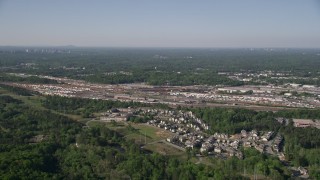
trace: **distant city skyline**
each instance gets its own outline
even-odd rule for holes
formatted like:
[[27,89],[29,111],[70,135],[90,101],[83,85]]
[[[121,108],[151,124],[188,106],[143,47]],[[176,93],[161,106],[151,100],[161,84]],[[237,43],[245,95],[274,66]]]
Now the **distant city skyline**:
[[76,0],[65,1],[61,0],[50,1],[40,0],[0,0],[0,46],[63,46],[70,45],[90,47],[197,47],[248,48],[262,48],[266,47],[277,48],[320,48],[320,2],[316,0],[270,0],[266,1],[248,0],[223,0],[219,1],[207,0],[196,1],[192,0],[163,0],[159,1],[145,0],[111,0],[107,1],[99,0],[94,1]]

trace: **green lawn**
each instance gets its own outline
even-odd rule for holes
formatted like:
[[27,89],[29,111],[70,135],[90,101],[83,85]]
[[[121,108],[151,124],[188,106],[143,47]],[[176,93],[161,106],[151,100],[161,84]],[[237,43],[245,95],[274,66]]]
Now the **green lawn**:
[[186,154],[185,152],[173,147],[162,142],[158,142],[153,144],[149,144],[145,146],[144,147],[144,148],[151,151],[156,152],[160,154],[172,156],[179,156],[183,157],[187,155]]
[[160,128],[151,126],[144,124],[137,124],[131,123],[131,124],[134,128],[138,129],[141,134],[146,134],[146,136],[151,138],[154,141],[165,139],[174,135],[174,134],[170,132]]

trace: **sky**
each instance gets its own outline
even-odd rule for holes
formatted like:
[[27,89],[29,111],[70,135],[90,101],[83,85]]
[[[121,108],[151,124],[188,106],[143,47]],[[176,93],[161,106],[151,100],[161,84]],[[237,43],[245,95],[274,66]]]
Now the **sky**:
[[67,45],[105,47],[287,47],[310,48],[320,48],[320,0],[315,0],[0,0],[0,45],[21,46],[62,46]]

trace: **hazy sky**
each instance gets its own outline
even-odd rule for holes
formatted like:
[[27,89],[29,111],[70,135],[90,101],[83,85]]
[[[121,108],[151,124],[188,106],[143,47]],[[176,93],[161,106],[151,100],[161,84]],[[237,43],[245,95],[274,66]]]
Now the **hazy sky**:
[[133,47],[315,47],[320,48],[320,0],[315,0],[0,0],[0,45],[55,45],[100,46],[112,47],[116,46]]

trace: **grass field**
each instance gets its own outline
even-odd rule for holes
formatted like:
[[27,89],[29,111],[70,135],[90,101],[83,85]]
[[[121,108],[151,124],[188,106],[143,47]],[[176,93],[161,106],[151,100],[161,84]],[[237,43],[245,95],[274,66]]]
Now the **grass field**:
[[181,150],[162,142],[162,141],[167,139],[169,137],[173,136],[174,134],[170,132],[163,129],[145,124],[141,124],[126,122],[105,122],[91,121],[91,122],[87,124],[90,126],[95,124],[99,124],[103,123],[104,124],[109,128],[116,131],[122,135],[127,139],[132,140],[137,144],[141,145],[144,149],[159,153],[165,155],[171,156],[175,156],[185,158],[186,154],[185,152]]
[[131,126],[138,130],[141,134],[146,134],[146,136],[151,138],[153,141],[162,140],[160,139],[165,139],[174,135],[174,134],[168,131],[166,131],[160,128],[152,126],[145,124],[137,124],[131,123]]
[[[88,124],[92,125],[95,123],[99,123],[99,124],[103,123],[109,128],[118,132],[127,138],[132,139],[140,138],[141,134],[142,135],[144,139],[146,135],[148,142],[148,143],[152,141],[156,141],[160,140],[165,139],[174,135],[173,133],[169,132],[157,127],[155,127],[145,124],[126,122],[112,122],[92,121]],[[129,128],[130,125],[132,129]]]
[[151,144],[147,144],[144,148],[151,151],[158,152],[160,154],[174,156],[185,156],[186,154],[185,152],[164,143],[160,141],[160,142],[153,143]]

